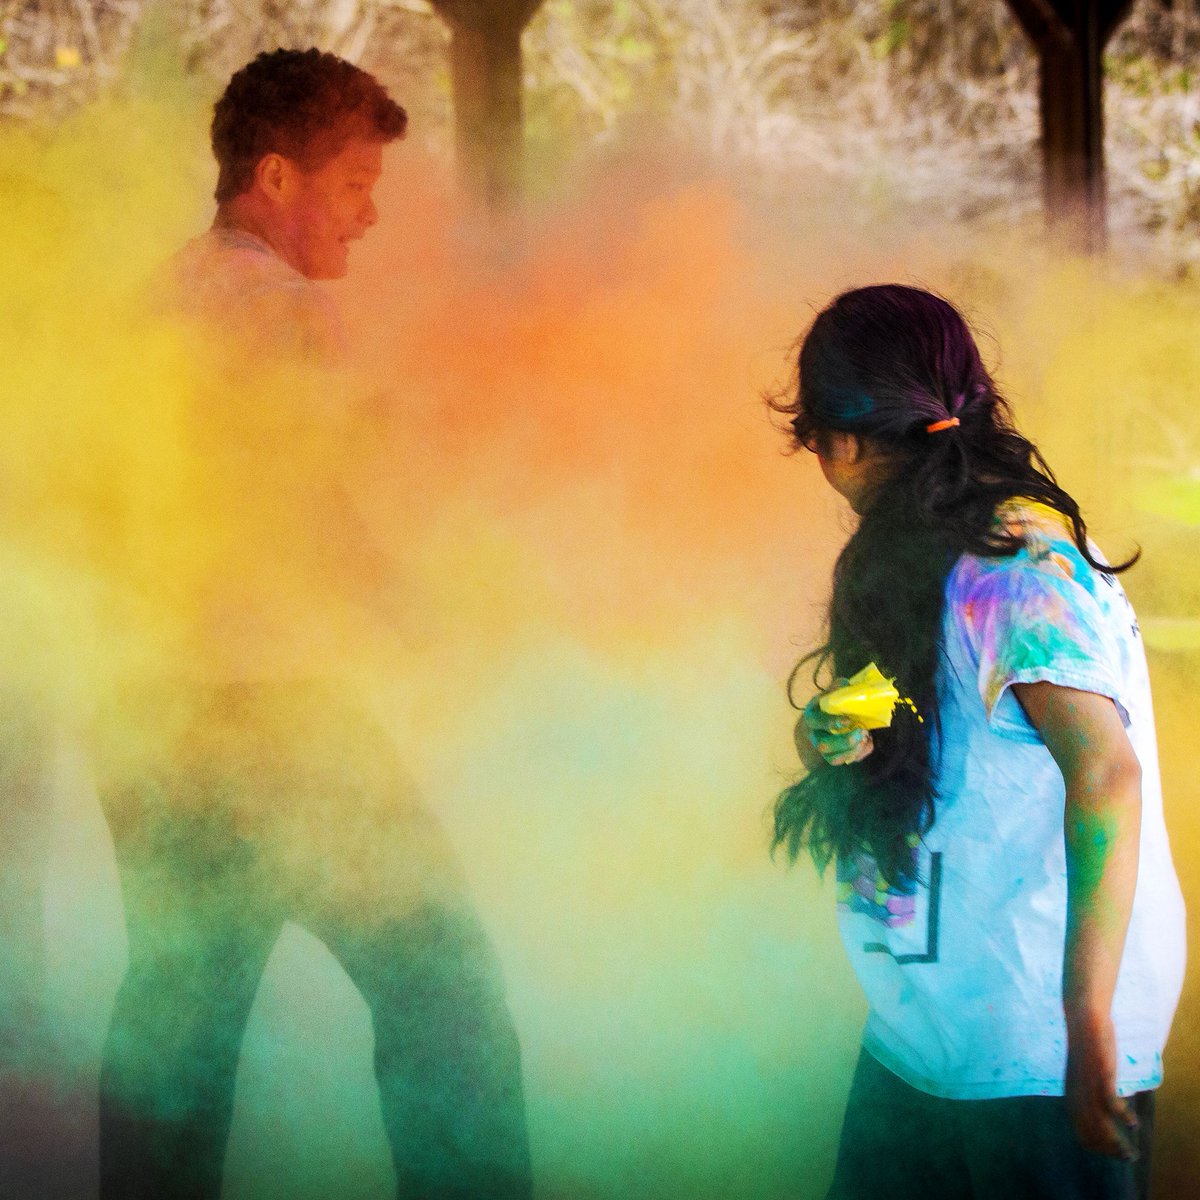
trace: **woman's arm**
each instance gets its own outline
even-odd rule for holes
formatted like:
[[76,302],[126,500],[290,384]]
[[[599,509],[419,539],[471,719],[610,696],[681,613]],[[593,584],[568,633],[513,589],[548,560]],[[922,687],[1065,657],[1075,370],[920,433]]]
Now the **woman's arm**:
[[1063,979],[1063,999],[1068,1038],[1066,1101],[1080,1139],[1088,1148],[1114,1156],[1130,1158],[1136,1121],[1129,1106],[1115,1095],[1116,1047],[1111,1010],[1138,874],[1141,803],[1141,770],[1115,704],[1107,697],[1046,683],[1016,684],[1012,688],[1062,773],[1066,789],[1065,824],[1068,900]]

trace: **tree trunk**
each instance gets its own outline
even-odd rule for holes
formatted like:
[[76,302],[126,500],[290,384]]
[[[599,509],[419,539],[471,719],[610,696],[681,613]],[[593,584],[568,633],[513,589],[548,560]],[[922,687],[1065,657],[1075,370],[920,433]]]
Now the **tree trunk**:
[[1040,68],[1040,101],[1044,199],[1048,224],[1081,250],[1094,253],[1106,244],[1107,226],[1103,131],[1103,49],[1132,6],[1132,0],[1008,0],[1010,7],[1038,51]]
[[450,61],[456,120],[456,151],[460,184],[471,199],[494,212],[510,208],[519,200],[523,182],[523,121],[521,36],[524,28],[543,0],[432,0],[433,6],[451,30]]

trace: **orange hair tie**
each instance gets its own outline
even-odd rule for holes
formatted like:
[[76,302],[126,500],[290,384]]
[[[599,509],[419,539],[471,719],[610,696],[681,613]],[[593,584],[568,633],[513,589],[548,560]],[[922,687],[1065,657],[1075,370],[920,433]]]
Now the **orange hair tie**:
[[932,434],[946,430],[955,427],[960,426],[961,423],[958,417],[950,417],[950,418],[937,421],[926,426],[925,433]]

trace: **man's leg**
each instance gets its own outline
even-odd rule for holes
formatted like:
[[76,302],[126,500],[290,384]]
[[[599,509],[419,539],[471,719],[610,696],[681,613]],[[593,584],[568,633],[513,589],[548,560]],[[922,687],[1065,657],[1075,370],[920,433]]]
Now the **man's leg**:
[[116,1002],[106,1046],[101,1079],[101,1200],[218,1200],[232,1110],[237,1065],[246,1022],[266,960],[283,924],[278,905],[267,899],[258,881],[254,847],[236,836],[226,819],[215,813],[176,814],[158,804],[142,805],[132,820],[127,805],[112,823],[129,930],[130,965]]
[[518,1040],[506,1005],[500,973],[484,931],[471,911],[429,906],[400,919],[378,924],[365,920],[356,928],[326,919],[313,927],[341,962],[371,1008],[375,1034],[375,1065],[384,1117],[403,1200],[527,1200],[533,1193]]
[[518,1041],[504,998],[501,974],[486,935],[466,898],[460,867],[440,826],[423,808],[416,788],[400,768],[393,744],[375,719],[346,697],[322,688],[299,689],[275,714],[280,742],[271,758],[281,798],[261,836],[292,891],[291,916],[325,942],[360,991],[373,1014],[375,1063],[385,1124],[403,1200],[528,1200],[532,1187]]
[[0,689],[0,1197],[47,1197],[74,1194],[88,1175],[93,1151],[91,1102],[68,1040],[48,1012],[44,896],[54,823],[53,796],[58,731],[51,707],[30,690]]

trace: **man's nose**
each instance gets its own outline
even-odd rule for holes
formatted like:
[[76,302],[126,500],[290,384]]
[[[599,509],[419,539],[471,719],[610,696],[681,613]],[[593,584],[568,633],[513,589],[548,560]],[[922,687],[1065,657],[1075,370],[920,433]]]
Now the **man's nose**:
[[364,229],[368,229],[376,224],[378,220],[378,212],[375,204],[373,198],[368,197],[359,217]]

